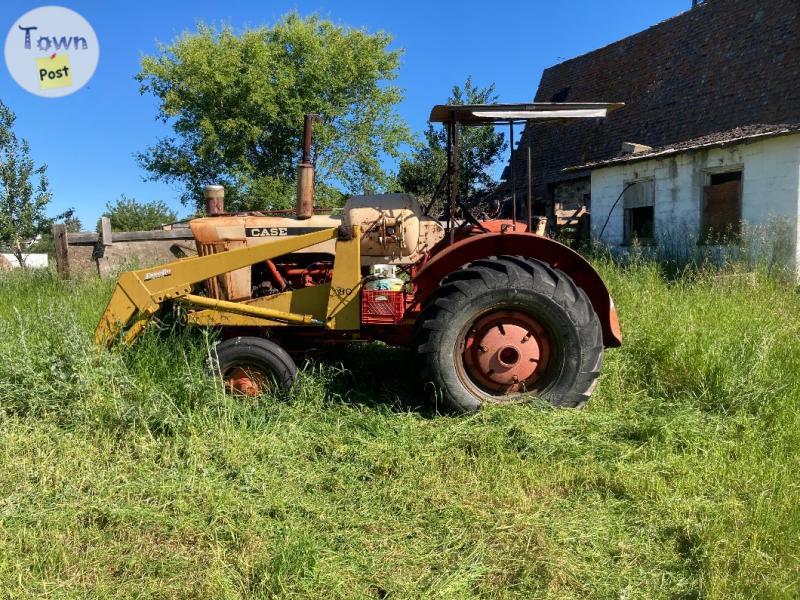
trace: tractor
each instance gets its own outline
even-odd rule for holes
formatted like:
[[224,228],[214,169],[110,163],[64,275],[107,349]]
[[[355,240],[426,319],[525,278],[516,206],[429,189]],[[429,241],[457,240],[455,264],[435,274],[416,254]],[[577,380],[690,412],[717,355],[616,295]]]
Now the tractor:
[[513,124],[543,119],[601,118],[622,105],[602,103],[535,103],[529,104],[434,106],[429,120],[446,126],[448,167],[443,179],[446,203],[445,213],[432,215],[411,194],[353,195],[338,213],[314,209],[314,167],[311,161],[313,114],[305,118],[295,214],[283,212],[225,213],[223,187],[210,185],[204,189],[206,216],[190,221],[198,255],[121,275],[94,335],[98,344],[132,343],[148,324],[169,310],[179,313],[184,323],[220,330],[210,365],[231,393],[250,395],[289,388],[295,383],[297,368],[292,355],[305,349],[363,341],[379,341],[413,351],[420,377],[439,411],[473,413],[485,403],[512,403],[537,398],[559,407],[583,407],[598,382],[605,348],[620,346],[622,339],[615,306],[602,279],[587,260],[571,248],[535,231],[529,194],[526,219],[518,220],[516,197],[510,219],[478,219],[459,195],[459,140],[462,127],[510,125],[513,140]]

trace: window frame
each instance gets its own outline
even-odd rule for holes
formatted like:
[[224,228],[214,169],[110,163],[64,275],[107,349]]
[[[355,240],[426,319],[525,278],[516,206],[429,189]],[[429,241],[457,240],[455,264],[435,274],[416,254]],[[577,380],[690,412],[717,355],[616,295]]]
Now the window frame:
[[[641,178],[624,181],[622,203],[622,246],[632,246],[635,238],[637,244],[651,246],[656,244],[656,182],[655,177],[644,177]],[[624,195],[633,184],[650,184],[652,187],[651,204],[649,206],[652,211],[652,236],[649,238],[633,237],[630,227],[629,211],[634,210],[625,206],[625,197]]]
[[745,169],[743,164],[734,164],[705,169],[703,172],[703,184],[700,189],[699,193],[698,238],[698,245],[707,246],[718,245],[716,241],[709,242],[705,215],[706,211],[706,189],[712,186],[712,178],[716,176],[736,173],[740,173],[739,184],[739,190],[738,201],[739,217],[738,221],[739,225],[735,236],[740,239],[741,233],[741,224],[743,216],[743,198],[745,174]]

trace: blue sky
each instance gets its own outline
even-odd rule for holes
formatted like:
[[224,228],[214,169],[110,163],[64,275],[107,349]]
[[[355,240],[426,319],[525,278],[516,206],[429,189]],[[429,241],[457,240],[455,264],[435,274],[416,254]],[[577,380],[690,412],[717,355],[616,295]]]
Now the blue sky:
[[[471,74],[476,85],[495,83],[501,102],[531,101],[544,68],[607,44],[689,9],[692,0],[578,0],[510,2],[420,1],[389,2],[311,1],[300,3],[272,1],[142,1],[57,1],[51,2],[80,12],[95,28],[101,48],[98,69],[88,85],[71,96],[53,99],[36,97],[18,87],[4,66],[0,71],[0,97],[17,115],[16,132],[30,141],[35,160],[46,163],[53,193],[52,214],[74,206],[85,227],[91,228],[106,204],[123,194],[141,200],[163,200],[183,214],[188,211],[178,203],[179,189],[163,183],[148,181],[132,155],[169,133],[169,128],[155,119],[156,105],[152,97],[140,95],[134,78],[141,55],[154,52],[158,41],[167,42],[186,29],[193,29],[198,21],[229,23],[237,28],[269,24],[288,11],[297,10],[302,14],[316,13],[342,24],[392,33],[395,47],[405,49],[398,80],[406,95],[398,111],[414,131],[423,130],[431,105],[445,101],[451,87]],[[50,3],[4,0],[0,6],[0,34],[3,40],[14,21],[29,10]]]

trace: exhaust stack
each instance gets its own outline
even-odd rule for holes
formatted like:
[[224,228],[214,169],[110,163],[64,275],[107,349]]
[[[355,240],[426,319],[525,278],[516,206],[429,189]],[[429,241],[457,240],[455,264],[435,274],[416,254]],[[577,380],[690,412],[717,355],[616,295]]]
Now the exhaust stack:
[[296,219],[309,219],[313,214],[314,188],[314,167],[311,161],[312,127],[314,121],[318,122],[322,121],[319,115],[311,114],[306,114],[304,119],[303,142],[302,155],[301,162],[298,168],[297,185]]

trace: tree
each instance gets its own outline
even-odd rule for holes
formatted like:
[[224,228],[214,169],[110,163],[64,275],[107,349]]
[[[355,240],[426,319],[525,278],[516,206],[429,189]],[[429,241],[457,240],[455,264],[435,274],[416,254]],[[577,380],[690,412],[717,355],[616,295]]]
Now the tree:
[[[34,243],[39,235],[47,231],[53,223],[53,219],[46,217],[45,211],[51,199],[51,195],[46,175],[47,165],[35,166],[27,139],[19,140],[13,130],[16,115],[0,100],[0,245],[8,247],[23,267],[29,247]],[[71,210],[56,218],[71,216]]]
[[79,218],[74,215],[70,213],[64,218],[65,229],[67,233],[76,233],[82,231],[82,224]]
[[195,33],[185,33],[168,45],[161,46],[157,55],[144,57],[137,77],[141,93],[151,93],[159,100],[159,119],[172,124],[173,134],[137,156],[152,178],[183,184],[182,202],[202,210],[201,187],[215,182],[226,186],[226,206],[230,209],[286,208],[292,206],[304,113],[318,113],[324,121],[315,128],[314,160],[317,167],[317,200],[329,204],[341,199],[340,187],[352,192],[369,188],[384,189],[392,179],[383,169],[382,158],[399,158],[402,147],[414,139],[394,109],[403,96],[399,88],[391,84],[399,65],[400,50],[390,50],[391,36],[348,28],[314,16],[304,18],[292,12],[270,27],[262,27],[237,34],[229,27],[217,28],[201,24]]
[[[466,199],[485,192],[495,185],[491,172],[492,168],[502,156],[507,147],[503,133],[496,132],[493,127],[462,127],[459,146],[460,152],[460,169],[459,198]],[[430,122],[424,136],[424,143],[408,158],[401,161],[397,179],[398,186],[404,191],[414,194],[424,201],[431,199],[447,167],[447,134],[444,127],[436,127]],[[475,104],[488,104],[497,102],[494,84],[483,88],[475,87],[470,76],[462,87],[455,85],[446,103],[452,105]],[[444,199],[437,203],[437,209],[442,210]]]
[[141,203],[122,194],[114,203],[106,203],[106,209],[102,216],[110,218],[112,231],[144,231],[158,229],[163,225],[177,221],[177,214],[162,201],[154,201]]

